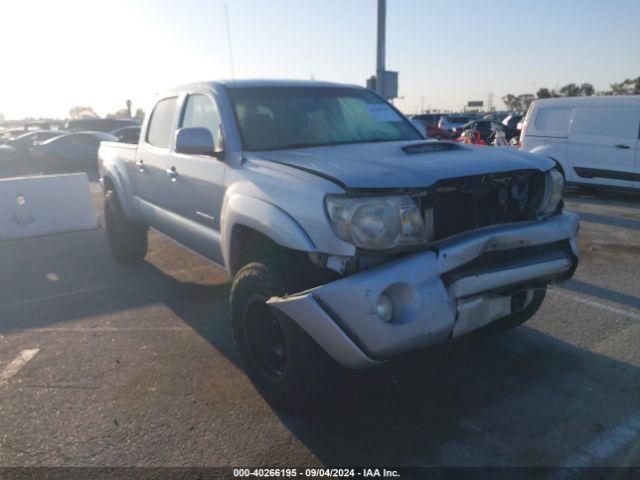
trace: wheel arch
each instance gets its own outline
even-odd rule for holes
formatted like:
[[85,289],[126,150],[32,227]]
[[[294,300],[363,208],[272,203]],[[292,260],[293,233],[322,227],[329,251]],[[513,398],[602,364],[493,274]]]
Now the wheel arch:
[[276,206],[263,200],[239,194],[234,194],[225,200],[221,220],[221,244],[224,261],[228,272],[232,275],[247,262],[264,257],[264,253],[280,250],[289,250],[311,252],[316,250],[314,243],[298,223],[288,213]]
[[110,190],[114,191],[118,197],[121,206],[125,214],[128,218],[133,220],[137,218],[134,210],[131,204],[130,195],[125,194],[125,188],[118,174],[114,174],[113,172],[104,172],[101,179],[104,193]]

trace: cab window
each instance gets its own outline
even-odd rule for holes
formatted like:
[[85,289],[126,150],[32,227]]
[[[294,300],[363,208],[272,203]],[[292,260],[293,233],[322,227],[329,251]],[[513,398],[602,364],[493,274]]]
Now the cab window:
[[149,121],[149,125],[147,131],[146,141],[153,146],[164,148],[168,148],[172,131],[173,119],[177,101],[177,97],[171,97],[159,101],[154,108]]
[[220,119],[216,107],[210,98],[201,94],[192,94],[187,97],[186,104],[184,108],[180,128],[191,128],[198,127],[205,128],[211,132],[215,145],[218,145],[219,141],[218,137],[219,133]]

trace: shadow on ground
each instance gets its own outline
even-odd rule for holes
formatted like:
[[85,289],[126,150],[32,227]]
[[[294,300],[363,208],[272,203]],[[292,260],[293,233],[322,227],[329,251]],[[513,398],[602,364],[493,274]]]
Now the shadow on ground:
[[[580,447],[613,430],[638,413],[640,406],[640,371],[634,366],[581,349],[531,328],[523,327],[503,335],[476,335],[431,351],[415,353],[389,364],[363,372],[343,372],[327,383],[327,397],[301,415],[280,414],[280,419],[313,454],[328,465],[560,465]],[[109,257],[103,231],[96,231],[0,244],[3,266],[0,282],[0,334],[31,328],[56,327],[70,322],[155,304],[165,305],[218,351],[237,364],[228,325],[228,284],[223,277],[202,283],[182,282],[148,262],[136,268],[119,267]],[[619,300],[635,306],[637,299],[624,297]],[[640,461],[638,450],[628,461]],[[599,288],[576,284],[577,289]],[[61,280],[50,281],[51,271]],[[30,297],[21,297],[25,286]]]

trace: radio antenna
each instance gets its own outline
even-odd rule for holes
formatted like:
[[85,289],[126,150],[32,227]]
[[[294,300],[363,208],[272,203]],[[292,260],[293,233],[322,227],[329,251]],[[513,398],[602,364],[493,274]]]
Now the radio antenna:
[[228,47],[229,53],[230,65],[232,80],[235,80],[234,62],[233,59],[232,44],[229,19],[227,3],[225,2],[224,6],[225,10],[225,14],[227,31]]

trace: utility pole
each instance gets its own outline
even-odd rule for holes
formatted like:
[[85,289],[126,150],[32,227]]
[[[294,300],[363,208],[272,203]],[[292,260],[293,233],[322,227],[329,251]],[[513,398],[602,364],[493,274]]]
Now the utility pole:
[[386,26],[386,0],[378,0],[378,12],[377,35],[377,57],[376,80],[376,92],[384,97],[385,87],[384,83],[385,77],[385,48]]

